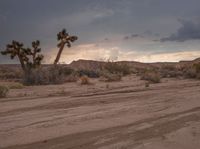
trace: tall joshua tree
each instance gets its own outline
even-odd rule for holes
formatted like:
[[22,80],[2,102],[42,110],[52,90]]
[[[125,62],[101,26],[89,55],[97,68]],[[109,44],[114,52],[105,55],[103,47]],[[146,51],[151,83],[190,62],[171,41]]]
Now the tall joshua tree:
[[[40,65],[42,60],[43,60],[43,55],[39,54],[37,54],[41,52],[41,49],[39,48],[40,42],[38,40],[33,42],[32,45],[33,49],[28,48],[24,48],[24,47],[23,43],[18,42],[13,40],[12,43],[7,45],[5,50],[0,52],[3,55],[10,55],[10,58],[13,59],[16,57],[18,57],[19,60],[22,68],[24,72],[25,72],[30,69],[35,68]],[[32,60],[31,58],[32,56]]]
[[70,36],[66,31],[66,29],[63,29],[62,31],[57,34],[57,39],[59,42],[57,46],[59,49],[58,53],[57,54],[56,58],[54,62],[55,65],[58,63],[60,58],[65,45],[67,45],[68,49],[69,48],[71,47],[71,43],[77,40],[79,38],[76,36]]

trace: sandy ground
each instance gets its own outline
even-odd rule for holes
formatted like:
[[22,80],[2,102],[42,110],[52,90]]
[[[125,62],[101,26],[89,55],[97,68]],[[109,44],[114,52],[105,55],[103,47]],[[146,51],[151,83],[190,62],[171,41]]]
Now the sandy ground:
[[166,79],[162,80],[162,83],[150,85],[150,87],[145,87],[145,82],[140,80],[134,76],[125,77],[122,82],[109,83],[101,82],[92,79],[93,85],[82,86],[78,83],[69,83],[62,85],[41,86],[27,87],[20,89],[13,89],[9,94],[8,98],[0,99],[0,149],[7,149],[200,149],[200,81],[190,80]]

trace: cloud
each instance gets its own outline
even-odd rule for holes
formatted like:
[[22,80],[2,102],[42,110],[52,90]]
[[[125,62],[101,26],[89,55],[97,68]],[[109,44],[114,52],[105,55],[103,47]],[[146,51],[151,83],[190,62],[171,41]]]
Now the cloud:
[[144,32],[145,35],[152,36],[153,33],[151,32],[153,31],[147,30]]
[[[61,63],[69,63],[75,60],[83,59],[90,60],[107,61],[105,60],[120,61],[129,61],[150,62],[177,62],[183,60],[192,60],[198,57],[200,57],[200,50],[190,49],[184,51],[172,52],[169,53],[165,52],[162,53],[158,52],[145,52],[129,50],[130,51],[125,51],[119,47],[115,46],[111,47],[102,47],[95,44],[83,44],[81,45],[76,46],[64,50],[60,60]],[[55,58],[55,57],[57,50],[53,49],[46,56],[45,62],[48,63],[52,63]]]
[[179,22],[180,22],[182,26],[177,30],[177,32],[172,34],[168,37],[162,38],[160,40],[161,42],[170,41],[182,42],[190,40],[199,40],[200,38],[200,21],[193,21],[179,20]]
[[143,36],[138,34],[133,34],[125,36],[124,37],[123,39],[126,40],[131,40],[137,38],[143,38]]
[[193,60],[200,56],[200,51],[196,50],[192,50],[194,51],[187,51],[167,53],[145,53],[147,54],[134,51],[132,52],[125,52],[119,51],[120,55],[118,59],[119,61],[123,61],[123,60],[127,61],[131,61],[148,62],[146,63],[155,62],[178,62],[182,60]]
[[6,23],[7,18],[6,15],[0,14],[0,25],[4,23]]
[[[69,63],[73,61],[74,60],[83,59],[92,60],[96,60],[100,61],[104,60],[104,61],[108,60],[117,61],[119,57],[120,53],[119,53],[120,51],[118,47],[106,47],[108,48],[101,47],[96,44],[83,44],[81,45],[75,46],[71,48],[65,49],[63,52],[61,57],[60,62]],[[52,49],[48,54],[47,52],[45,59],[45,63],[52,63],[55,58],[55,56],[58,50],[56,49]]]

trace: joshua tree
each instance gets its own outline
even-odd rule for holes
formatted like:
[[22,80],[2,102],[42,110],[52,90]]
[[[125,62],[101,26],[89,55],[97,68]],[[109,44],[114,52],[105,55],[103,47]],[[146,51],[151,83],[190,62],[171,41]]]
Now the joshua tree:
[[62,31],[57,34],[57,39],[59,42],[57,46],[59,49],[58,53],[57,54],[56,58],[54,62],[55,65],[58,63],[60,58],[65,45],[67,44],[68,49],[69,48],[71,47],[71,43],[77,40],[79,38],[76,36],[71,36],[67,33],[65,29],[62,30]]
[[28,64],[30,68],[35,68],[41,65],[41,61],[43,60],[44,56],[41,54],[37,54],[41,52],[41,48],[39,48],[40,44],[40,41],[38,40],[35,41],[33,41],[32,44],[33,50],[29,49],[30,52],[29,55],[32,56],[32,62],[30,61],[26,64]]
[[28,62],[29,61],[29,57],[28,59],[26,52],[27,54],[28,52],[27,50],[23,48],[23,43],[18,42],[13,40],[11,44],[9,44],[6,46],[6,50],[1,52],[2,55],[7,55],[9,54],[11,59],[13,59],[17,56],[20,62],[22,68],[25,72],[26,67],[25,66],[25,62]]
[[[42,60],[43,60],[43,55],[37,54],[42,51],[41,50],[39,47],[40,43],[38,40],[32,43],[33,50],[29,48],[24,48],[24,47],[23,43],[18,42],[13,40],[12,43],[7,45],[5,50],[0,53],[3,55],[10,55],[11,59],[13,59],[17,56],[20,62],[22,68],[24,72],[25,72],[30,69],[35,68],[40,65]],[[30,57],[32,57],[32,60],[30,60]]]

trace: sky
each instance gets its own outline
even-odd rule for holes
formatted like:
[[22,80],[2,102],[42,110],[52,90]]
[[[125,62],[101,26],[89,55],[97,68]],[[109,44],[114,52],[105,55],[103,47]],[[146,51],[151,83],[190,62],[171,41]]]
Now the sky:
[[[182,60],[191,60],[200,57],[200,0],[0,0],[0,50],[4,50],[7,44],[14,40],[23,42],[26,47],[31,47],[32,40],[40,40],[41,44],[42,52],[45,56],[44,63],[53,63],[58,51],[56,34],[64,28],[66,28],[69,34],[78,36],[80,38],[69,48],[65,47],[60,62],[63,63],[69,63],[74,60],[85,59],[107,61],[105,60],[120,61],[125,60],[129,61],[152,62],[174,62]],[[0,63],[18,63],[17,59],[14,61],[5,56],[0,56]]]

